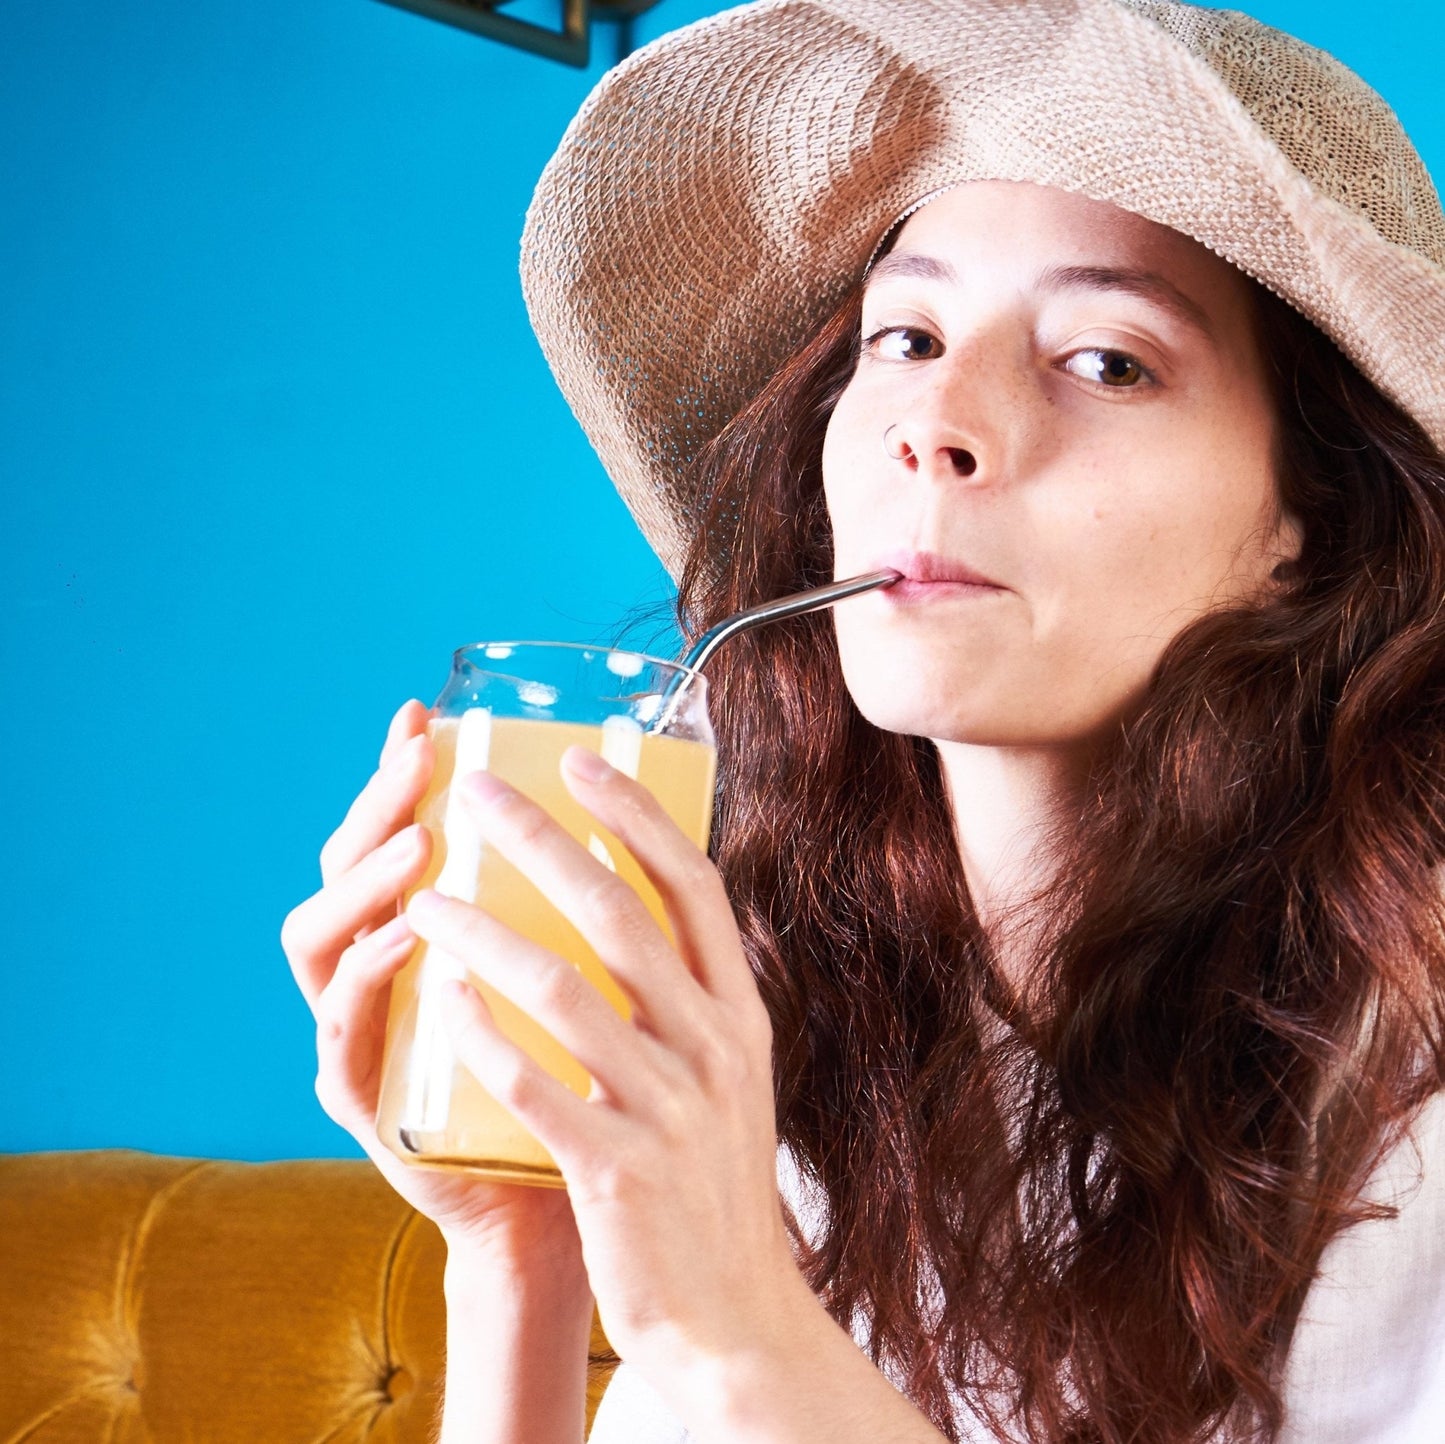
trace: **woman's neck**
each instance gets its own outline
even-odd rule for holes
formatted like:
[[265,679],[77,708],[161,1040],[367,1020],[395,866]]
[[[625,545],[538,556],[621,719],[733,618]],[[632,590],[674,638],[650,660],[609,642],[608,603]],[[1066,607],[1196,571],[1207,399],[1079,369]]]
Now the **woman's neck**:
[[1086,765],[1075,752],[1056,749],[1016,749],[942,741],[936,743],[953,813],[956,840],[968,889],[976,914],[994,946],[1000,969],[1017,996],[1024,996],[1039,938],[1027,904],[1045,891],[1054,880],[1055,861],[1051,839],[1081,798]]

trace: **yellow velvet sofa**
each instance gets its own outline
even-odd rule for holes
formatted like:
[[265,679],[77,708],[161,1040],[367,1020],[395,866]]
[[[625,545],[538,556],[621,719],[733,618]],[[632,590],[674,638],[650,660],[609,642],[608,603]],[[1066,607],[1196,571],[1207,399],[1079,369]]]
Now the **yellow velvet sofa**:
[[[368,1163],[333,1159],[251,1164],[107,1151],[0,1155],[0,1444],[429,1444],[435,1433],[443,1353],[442,1244],[436,1229],[395,1196]],[[614,1361],[595,1328],[589,1378],[588,1424]]]

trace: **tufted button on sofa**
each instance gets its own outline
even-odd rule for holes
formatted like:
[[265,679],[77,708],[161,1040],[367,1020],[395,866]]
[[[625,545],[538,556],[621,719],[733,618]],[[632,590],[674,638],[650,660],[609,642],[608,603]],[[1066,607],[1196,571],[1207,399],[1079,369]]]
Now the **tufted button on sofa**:
[[[108,1151],[0,1156],[0,1444],[430,1444],[438,1415],[444,1331],[442,1280],[445,1251],[437,1230],[395,1195],[369,1164],[339,1159],[249,1164]],[[600,1333],[594,1330],[587,1422],[614,1362]]]

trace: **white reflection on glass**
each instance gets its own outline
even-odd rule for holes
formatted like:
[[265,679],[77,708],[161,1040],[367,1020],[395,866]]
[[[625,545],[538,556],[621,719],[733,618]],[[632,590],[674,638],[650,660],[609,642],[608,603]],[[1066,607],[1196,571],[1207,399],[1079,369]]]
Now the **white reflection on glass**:
[[541,708],[551,707],[558,700],[558,689],[544,683],[525,681],[518,686],[518,696],[523,703],[530,706]]
[[644,661],[641,656],[627,652],[613,652],[608,654],[606,664],[608,670],[619,677],[628,678],[638,675],[644,667]]

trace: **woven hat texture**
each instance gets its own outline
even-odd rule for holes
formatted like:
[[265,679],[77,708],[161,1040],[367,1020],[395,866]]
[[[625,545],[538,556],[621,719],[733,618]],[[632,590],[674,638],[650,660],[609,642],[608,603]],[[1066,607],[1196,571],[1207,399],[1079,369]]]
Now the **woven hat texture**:
[[835,308],[892,222],[921,196],[973,179],[1032,181],[1106,201],[1192,236],[1288,301],[1323,330],[1445,450],[1445,216],[1425,168],[1386,102],[1333,57],[1240,14],[1161,0],[761,0],[662,37],[605,76],[573,122],[540,181],[524,229],[521,276],[533,324],[561,388],[646,537],[675,573],[697,521],[686,465]]

